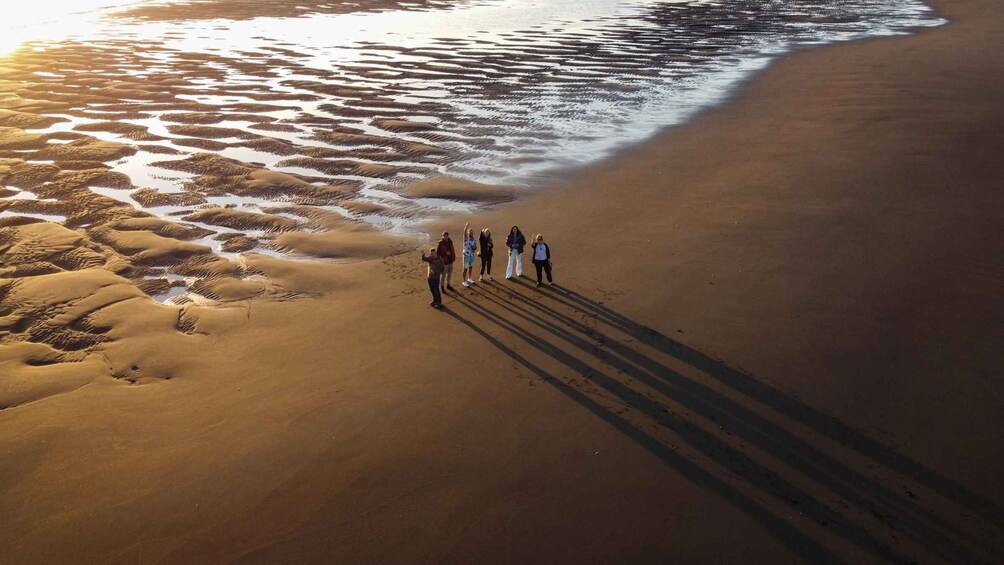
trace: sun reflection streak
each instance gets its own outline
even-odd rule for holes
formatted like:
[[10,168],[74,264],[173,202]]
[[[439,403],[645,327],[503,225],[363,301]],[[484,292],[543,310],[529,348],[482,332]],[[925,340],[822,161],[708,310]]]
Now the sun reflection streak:
[[5,5],[0,20],[0,58],[15,51],[27,42],[39,40],[58,40],[78,31],[103,15],[130,5],[138,4],[148,0],[32,0],[14,5]]

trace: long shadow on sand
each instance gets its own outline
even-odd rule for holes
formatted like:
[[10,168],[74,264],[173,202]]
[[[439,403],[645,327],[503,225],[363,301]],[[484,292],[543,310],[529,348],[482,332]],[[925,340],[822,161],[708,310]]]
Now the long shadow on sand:
[[[513,284],[476,286],[458,295],[448,314],[538,376],[662,459],[682,475],[740,508],[801,557],[815,563],[845,562],[840,545],[848,542],[876,559],[905,563],[935,559],[951,562],[988,563],[1001,544],[1001,508],[855,430],[748,375],[630,319],[574,291],[554,287],[538,290],[517,279]],[[978,528],[963,526],[960,520],[944,516],[945,502],[963,516],[975,514],[982,518]],[[911,488],[940,503],[931,508]],[[559,378],[558,371],[578,376]],[[893,482],[911,487],[891,488]]]

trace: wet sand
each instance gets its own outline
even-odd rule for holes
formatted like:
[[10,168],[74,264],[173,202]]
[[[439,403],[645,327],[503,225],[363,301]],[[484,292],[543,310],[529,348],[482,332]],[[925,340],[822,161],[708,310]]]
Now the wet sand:
[[[953,24],[910,36],[828,47],[787,57],[746,85],[731,103],[534,195],[495,205],[473,221],[492,227],[499,241],[510,224],[548,236],[560,287],[539,291],[524,281],[486,285],[448,296],[446,312],[431,311],[417,254],[415,241],[388,241],[351,223],[325,232],[288,230],[285,214],[253,227],[235,210],[212,212],[206,222],[265,233],[291,247],[357,249],[351,257],[386,256],[340,264],[251,256],[238,262],[218,258],[177,225],[89,195],[84,211],[42,203],[31,211],[63,215],[78,224],[22,223],[0,229],[5,268],[34,275],[0,279],[1,393],[0,542],[10,563],[645,562],[990,562],[1004,550],[998,377],[1001,365],[1002,175],[996,161],[1003,143],[1002,15],[993,0],[934,3]],[[162,285],[184,276],[198,277],[210,304],[156,305],[137,285],[150,276]],[[122,181],[93,163],[121,149],[85,138],[60,156],[105,185]],[[0,162],[25,185],[65,175],[53,190],[84,195],[71,167],[32,168]],[[4,150],[38,152],[38,139],[27,135]],[[457,233],[467,217],[457,213],[440,227]],[[222,169],[226,163],[190,163],[195,174]],[[254,171],[237,171],[230,180],[251,184]],[[170,265],[171,277],[142,271]]]

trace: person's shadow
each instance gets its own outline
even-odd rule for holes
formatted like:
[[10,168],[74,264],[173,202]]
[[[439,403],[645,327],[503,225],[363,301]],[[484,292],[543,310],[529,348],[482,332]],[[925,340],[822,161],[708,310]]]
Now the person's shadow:
[[447,314],[498,348],[516,362],[610,424],[690,480],[739,507],[800,556],[812,562],[844,562],[851,558],[838,547],[848,542],[873,558],[896,562],[993,562],[1004,552],[1004,508],[931,471],[868,436],[749,375],[632,320],[573,290],[556,286],[538,289],[517,278],[510,282],[480,285],[452,294]]

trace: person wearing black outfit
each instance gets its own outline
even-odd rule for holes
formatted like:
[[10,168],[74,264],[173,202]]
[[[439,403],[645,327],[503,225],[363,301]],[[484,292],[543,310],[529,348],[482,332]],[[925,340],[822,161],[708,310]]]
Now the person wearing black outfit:
[[518,227],[514,225],[511,229],[510,233],[507,237],[506,244],[509,252],[509,256],[505,279],[510,280],[515,272],[516,276],[522,277],[522,255],[526,241],[525,237],[521,232]]
[[491,269],[493,254],[493,242],[490,229],[486,228],[480,232],[479,242],[480,270],[479,282],[483,282],[486,277],[488,281],[492,281],[491,273]]
[[428,254],[422,253],[422,261],[428,263],[427,277],[432,299],[430,306],[438,309],[442,307],[442,302],[441,293],[439,285],[444,266],[442,260],[437,253],[436,248],[430,248]]
[[552,274],[551,255],[549,246],[545,243],[542,234],[536,234],[532,239],[531,245],[533,249],[532,261],[535,267],[537,279],[537,287],[542,286],[542,270],[546,272],[548,284],[553,284]]

